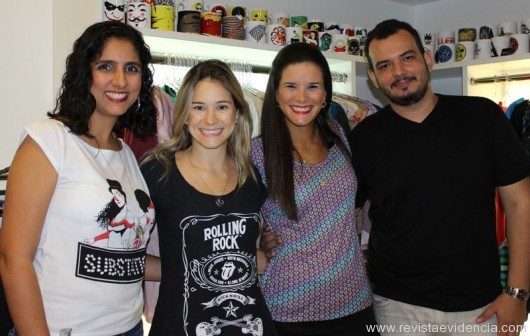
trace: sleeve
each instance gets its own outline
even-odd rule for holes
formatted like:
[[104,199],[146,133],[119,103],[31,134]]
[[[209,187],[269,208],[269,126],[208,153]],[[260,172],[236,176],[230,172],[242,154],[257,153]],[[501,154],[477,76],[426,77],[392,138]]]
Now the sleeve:
[[157,188],[155,186],[158,180],[156,176],[156,171],[155,173],[156,164],[155,166],[156,159],[152,159],[148,161],[142,162],[140,166],[140,170],[143,176],[148,187],[151,199],[156,209],[156,205],[158,202]]
[[23,130],[20,143],[29,135],[40,147],[56,171],[58,172],[63,165],[66,143],[69,129],[60,122],[50,119],[40,121],[27,126]]
[[495,106],[496,110],[492,119],[491,126],[493,130],[494,148],[493,147],[495,157],[494,162],[496,185],[501,186],[512,184],[519,181],[524,178],[529,176],[530,172],[530,163],[528,158],[525,154],[517,135],[510,122],[503,112],[499,108]]

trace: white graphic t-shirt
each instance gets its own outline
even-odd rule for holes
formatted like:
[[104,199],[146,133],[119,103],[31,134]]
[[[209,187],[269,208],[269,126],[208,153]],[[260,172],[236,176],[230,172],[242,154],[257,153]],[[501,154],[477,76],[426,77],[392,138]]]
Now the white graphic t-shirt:
[[72,335],[114,335],[131,329],[140,321],[143,303],[141,287],[145,269],[145,247],[154,223],[154,209],[134,155],[128,146],[122,142],[123,149],[119,151],[99,150],[90,146],[57,120],[44,120],[26,127],[22,138],[29,136],[37,142],[57,172],[58,176],[57,184],[47,213],[34,263],[43,298],[48,325],[52,335],[58,335],[61,330],[71,330]]

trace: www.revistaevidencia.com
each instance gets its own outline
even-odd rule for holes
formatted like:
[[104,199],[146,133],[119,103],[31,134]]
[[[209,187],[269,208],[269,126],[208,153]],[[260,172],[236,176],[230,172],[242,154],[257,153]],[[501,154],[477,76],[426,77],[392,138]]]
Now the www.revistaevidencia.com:
[[461,323],[455,323],[453,324],[445,325],[429,324],[399,325],[367,325],[367,331],[372,332],[376,331],[382,333],[396,333],[400,334],[413,333],[431,333],[444,332],[473,333],[477,334],[484,333],[496,333],[500,330],[502,332],[521,332],[525,330],[525,325],[504,325],[499,327],[495,324],[473,324],[473,325]]

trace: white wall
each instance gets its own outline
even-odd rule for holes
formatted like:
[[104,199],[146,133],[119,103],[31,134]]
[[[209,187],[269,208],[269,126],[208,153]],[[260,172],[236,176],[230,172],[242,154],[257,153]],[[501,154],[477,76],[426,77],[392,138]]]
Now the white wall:
[[52,0],[42,0],[38,1],[5,1],[0,16],[0,44],[2,52],[0,54],[0,95],[1,99],[0,116],[0,169],[9,165],[17,147],[22,127],[38,117],[43,117],[52,105],[52,35]]
[[[17,147],[21,129],[24,125],[45,117],[45,113],[53,108],[56,94],[64,68],[64,63],[74,41],[88,25],[100,20],[102,0],[40,0],[38,1],[6,1],[0,15],[0,43],[3,51],[0,55],[0,93],[2,100],[0,115],[0,169],[9,165]],[[508,20],[519,20],[524,16],[530,16],[530,1],[526,0],[443,0],[414,7],[384,0],[300,0],[278,1],[256,0],[227,1],[228,5],[239,4],[251,9],[265,8],[271,12],[278,11],[287,12],[291,15],[303,15],[324,20],[363,26],[370,29],[381,20],[392,18],[408,21],[420,30],[432,30],[457,29],[464,25],[501,22]],[[457,80],[435,79],[435,89],[440,88],[443,93],[461,92],[461,83]],[[378,102],[377,93],[367,85],[358,85],[357,96]],[[358,78],[356,83],[367,83],[367,78]],[[215,1],[205,0],[207,4]]]
[[446,30],[452,30],[456,31],[460,28],[472,27],[477,28],[485,24],[498,24],[505,21],[517,21],[520,23],[521,19],[530,17],[530,1],[526,0],[453,0],[442,0],[414,7],[414,15],[415,27],[421,31],[432,31],[436,32]]

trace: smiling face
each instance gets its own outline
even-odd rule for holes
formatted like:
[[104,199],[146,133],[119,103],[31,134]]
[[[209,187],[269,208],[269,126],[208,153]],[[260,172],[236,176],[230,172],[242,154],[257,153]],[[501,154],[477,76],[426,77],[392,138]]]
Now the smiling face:
[[374,39],[369,45],[370,53],[369,53],[374,69],[368,71],[372,83],[384,93],[392,103],[402,106],[406,106],[414,104],[422,99],[430,88],[429,83],[429,75],[432,68],[432,56],[429,50],[426,50],[424,54],[421,53],[412,35],[408,32],[404,30],[400,30],[396,33],[383,40],[378,40]]
[[190,110],[187,123],[189,132],[192,138],[192,146],[199,146],[209,149],[216,149],[220,147],[225,147],[235,128],[237,115],[238,112],[236,108],[231,94],[219,81],[207,79],[203,79],[198,82],[194,88],[191,100]]
[[125,1],[123,0],[106,0],[104,3],[104,16],[106,20],[112,21],[116,21],[125,22]]
[[129,108],[135,103],[140,92],[142,76],[139,56],[132,44],[128,41],[112,38],[107,41],[100,57],[91,63],[92,75],[92,84],[90,90],[96,102],[96,106],[92,118],[109,118],[116,119],[120,116],[126,113]]
[[310,62],[303,62],[289,65],[283,70],[277,91],[277,101],[287,121],[287,125],[292,132],[299,127],[312,126],[314,120],[325,103],[326,93],[324,86],[323,74],[318,66]]

